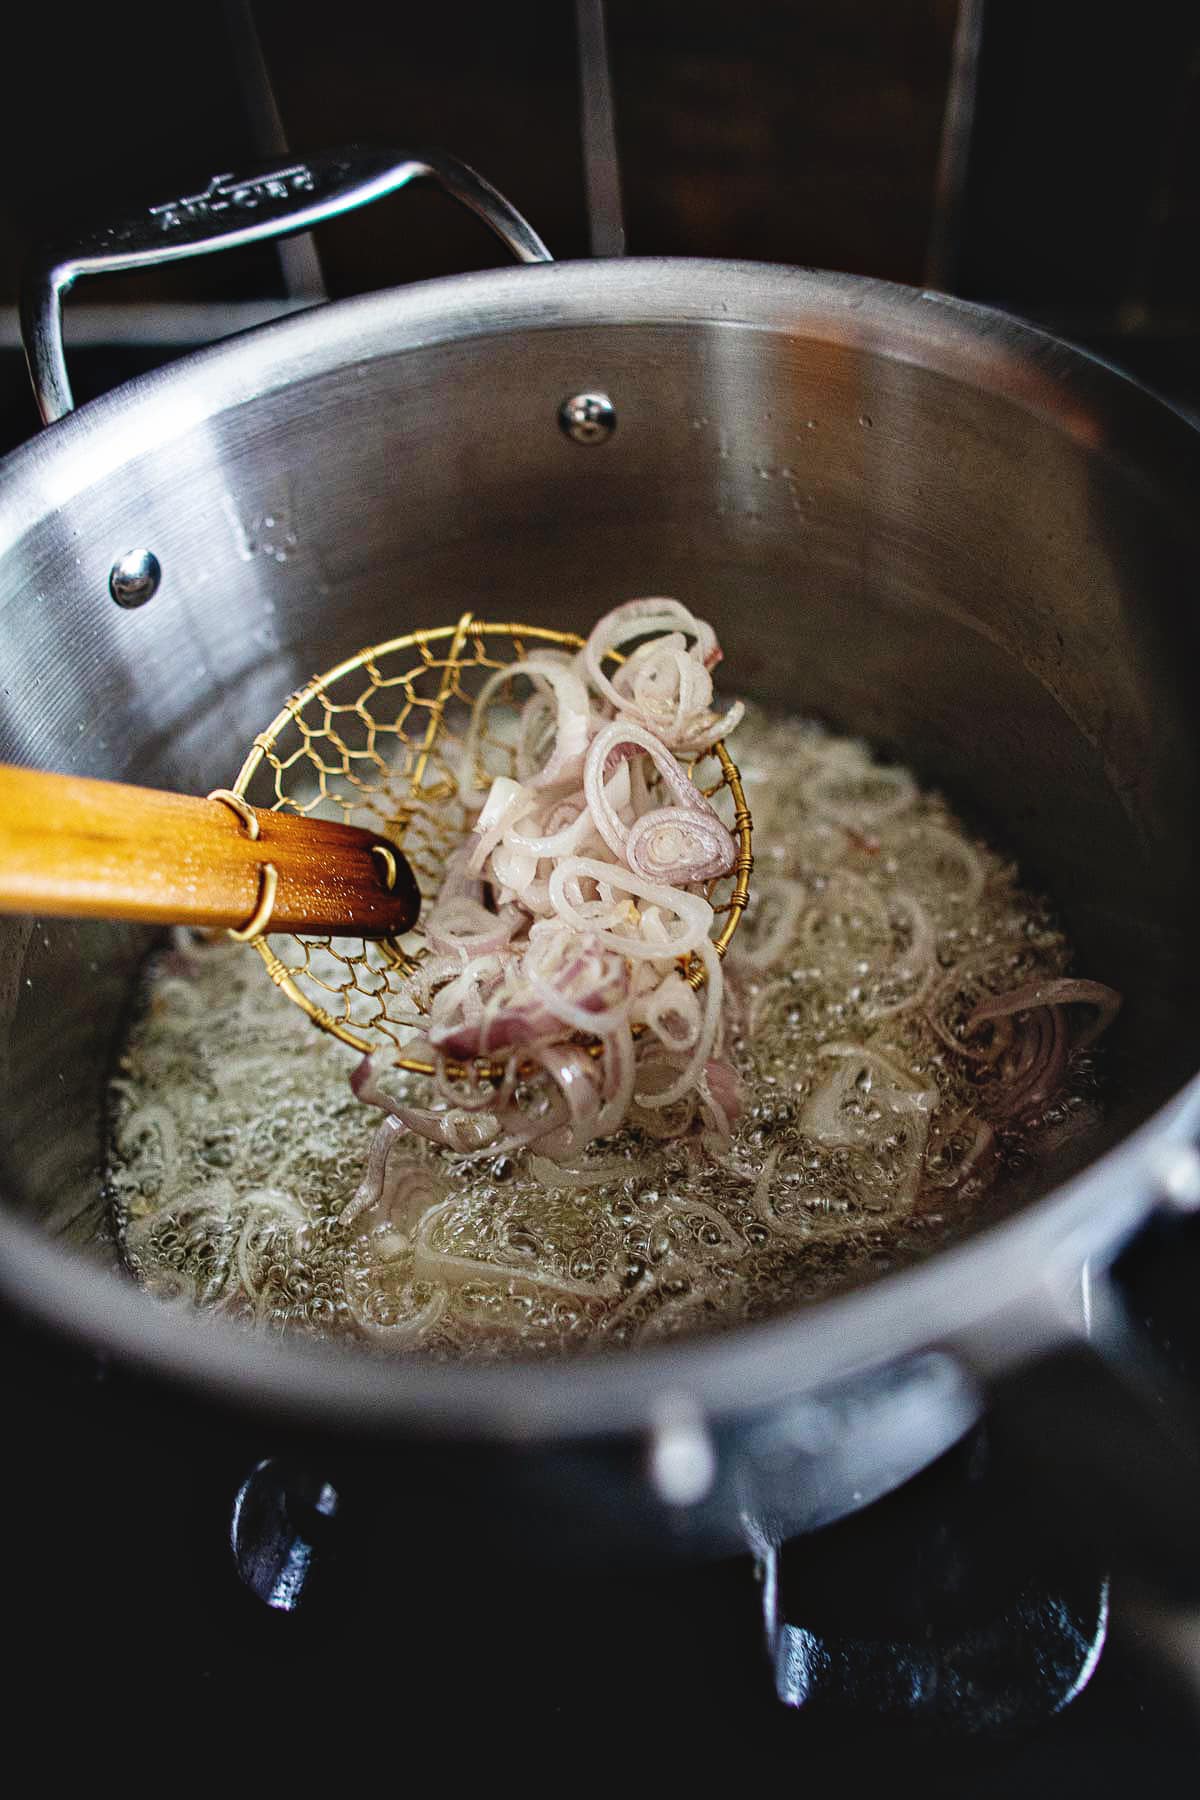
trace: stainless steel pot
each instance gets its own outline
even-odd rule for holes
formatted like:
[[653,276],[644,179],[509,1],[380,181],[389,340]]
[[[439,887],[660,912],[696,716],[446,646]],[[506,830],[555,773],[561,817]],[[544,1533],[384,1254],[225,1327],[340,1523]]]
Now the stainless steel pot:
[[[0,931],[0,1030],[10,1202],[0,1215],[0,1282],[13,1304],[53,1327],[262,1422],[342,1438],[403,1467],[424,1508],[472,1507],[485,1480],[491,1522],[520,1542],[715,1550],[822,1524],[890,1489],[939,1453],[978,1415],[988,1381],[1017,1362],[1086,1336],[1082,1292],[1156,1208],[1200,1205],[1196,936],[1198,435],[1184,420],[1111,369],[1009,318],[944,297],[838,275],[721,262],[627,260],[464,276],[331,305],[231,340],[126,386],[54,425],[5,464],[0,507],[1,759],[202,791],[225,779],[279,695],[354,646],[464,609],[576,626],[632,592],[676,592],[717,624],[739,692],[819,714],[894,747],[979,816],[1060,899],[1085,969],[1126,993],[1104,1152],[1004,1222],[912,1271],[727,1337],[561,1366],[442,1368],[262,1342],[159,1309],[74,1244],[96,1213],[103,1087],[146,936],[134,929],[4,921]],[[546,253],[509,207],[450,160],[347,153],[214,183],[51,261],[28,305],[29,352],[47,418],[70,407],[57,329],[58,295],[74,276],[299,228],[428,172],[465,197],[530,261]]]

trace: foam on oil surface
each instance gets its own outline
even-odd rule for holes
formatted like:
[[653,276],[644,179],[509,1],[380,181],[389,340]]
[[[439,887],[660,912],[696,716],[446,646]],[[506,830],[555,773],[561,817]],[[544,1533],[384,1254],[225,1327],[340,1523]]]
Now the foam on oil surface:
[[1091,1059],[1073,1058],[1064,1088],[1015,1128],[988,1124],[990,1072],[949,1046],[974,998],[1066,971],[1070,949],[1044,903],[1020,888],[1014,867],[965,832],[936,795],[919,792],[905,771],[874,764],[863,748],[802,722],[749,715],[735,744],[755,822],[756,898],[729,956],[729,1052],[745,1084],[746,1109],[726,1147],[689,1138],[657,1144],[628,1132],[592,1149],[584,1173],[564,1180],[521,1156],[453,1157],[412,1139],[412,1174],[398,1215],[367,1214],[344,1229],[339,1216],[359,1182],[379,1115],[351,1097],[353,1053],[315,1031],[267,981],[256,957],[227,942],[179,941],[148,964],[143,1004],[112,1082],[108,1179],[115,1227],[128,1267],[157,1298],[218,1311],[263,1329],[296,1330],[458,1360],[569,1352],[724,1326],[781,1311],[920,1257],[1002,1207],[1006,1178],[1096,1121]]

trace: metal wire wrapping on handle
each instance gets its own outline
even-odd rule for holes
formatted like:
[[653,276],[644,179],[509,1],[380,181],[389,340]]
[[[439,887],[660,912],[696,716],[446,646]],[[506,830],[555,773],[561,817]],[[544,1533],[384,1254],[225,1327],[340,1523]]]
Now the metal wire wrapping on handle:
[[[278,871],[273,863],[267,862],[259,867],[259,892],[255,907],[245,925],[239,928],[228,928],[228,936],[236,942],[249,943],[261,938],[267,931],[274,908],[278,887]],[[237,816],[251,841],[259,841],[261,828],[259,818],[245,798],[229,789],[218,788],[210,791],[206,798],[224,803]],[[391,886],[394,882],[395,869],[393,861]]]
[[[516,774],[516,744],[502,732],[515,715],[493,706],[478,735],[473,767],[463,770],[475,689],[493,672],[520,661],[535,647],[578,652],[584,640],[575,634],[547,627],[479,621],[468,612],[454,625],[416,631],[360,651],[296,691],[258,737],[226,796],[272,809],[340,818],[388,836],[413,867],[426,907],[436,898],[450,853],[464,841],[492,776]],[[409,979],[425,954],[421,922],[402,939],[367,940],[324,936],[249,934],[258,915],[242,933],[260,955],[271,979],[315,1024],[363,1054],[389,1053],[393,1064],[422,1075],[435,1073],[430,1061],[404,1054],[413,1035]],[[720,809],[739,847],[734,869],[704,888],[714,910],[714,949],[723,956],[747,904],[752,863],[752,824],[737,767],[720,741],[689,771],[697,786]],[[684,961],[688,981],[698,988],[704,981],[703,966],[695,956]],[[460,791],[464,775],[480,784],[471,796]],[[480,1061],[475,1074],[496,1076],[496,1065]]]

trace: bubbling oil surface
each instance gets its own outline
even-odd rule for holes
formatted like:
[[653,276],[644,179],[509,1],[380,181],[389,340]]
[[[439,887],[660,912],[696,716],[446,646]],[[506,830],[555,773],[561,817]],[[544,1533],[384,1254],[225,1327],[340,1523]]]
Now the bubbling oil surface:
[[[989,1072],[956,1045],[977,999],[1067,971],[1071,951],[1046,904],[1020,887],[1015,867],[964,830],[938,795],[921,791],[906,770],[875,763],[866,747],[800,721],[748,714],[735,745],[756,826],[755,899],[729,954],[726,1052],[744,1084],[744,1110],[727,1144],[700,1131],[657,1143],[629,1130],[595,1147],[574,1174],[557,1173],[527,1154],[456,1157],[413,1138],[403,1209],[340,1220],[360,1180],[380,1114],[353,1099],[347,1079],[355,1054],[311,1028],[237,945],[181,937],[147,964],[142,1005],[111,1085],[108,1181],[114,1227],[126,1264],[152,1295],[268,1328],[455,1360],[562,1354],[720,1328],[785,1310],[913,1261],[1003,1210],[1011,1176],[1096,1124],[1097,1104],[1091,1058],[1074,1056],[1060,1090],[1017,1125],[989,1122]],[[397,1074],[395,1088],[421,1096],[421,1080]]]

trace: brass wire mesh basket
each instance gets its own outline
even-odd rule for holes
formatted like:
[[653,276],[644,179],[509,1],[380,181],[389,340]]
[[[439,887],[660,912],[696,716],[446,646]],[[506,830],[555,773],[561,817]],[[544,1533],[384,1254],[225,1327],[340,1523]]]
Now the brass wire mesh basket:
[[[416,631],[361,651],[296,691],[255,742],[229,791],[259,807],[338,819],[376,831],[400,848],[416,874],[425,908],[438,894],[448,856],[464,840],[492,777],[516,774],[516,747],[503,728],[517,716],[512,704],[489,707],[469,773],[464,770],[467,732],[477,692],[485,679],[540,647],[578,652],[585,640],[569,632],[520,624],[484,622],[467,613],[454,625]],[[250,938],[271,979],[317,1026],[357,1050],[419,1074],[434,1074],[433,1065],[404,1049],[414,1035],[409,977],[426,953],[421,920],[402,940],[271,934]],[[713,947],[723,956],[749,899],[752,829],[739,774],[722,741],[689,769],[690,778],[715,807],[735,837],[739,854],[732,872],[704,885],[714,910]],[[704,983],[703,965],[695,956],[680,960],[693,987]],[[480,1060],[476,1074],[497,1075],[498,1066]],[[479,785],[463,793],[464,775]]]

